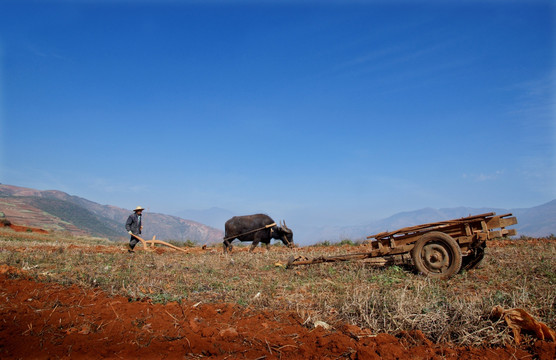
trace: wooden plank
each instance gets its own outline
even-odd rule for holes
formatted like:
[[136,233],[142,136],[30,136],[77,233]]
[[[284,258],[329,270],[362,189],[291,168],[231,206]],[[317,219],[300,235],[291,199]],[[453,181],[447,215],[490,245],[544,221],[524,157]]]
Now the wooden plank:
[[[518,223],[516,217],[508,217],[504,218],[501,216],[497,216],[486,220],[489,229],[504,228]],[[510,215],[512,214],[508,214],[505,216]]]
[[394,248],[396,247],[396,243],[393,237],[390,237],[389,240],[389,244],[390,248]]
[[513,236],[517,234],[517,231],[514,229],[502,229],[498,230],[493,230],[489,231],[489,239],[492,239],[502,237]]
[[518,222],[516,217],[511,217],[509,218],[501,218],[500,221],[500,227],[504,228],[509,226],[517,224]]
[[468,223],[467,222],[464,226],[465,231],[465,235],[470,236],[472,235],[471,229]]
[[471,243],[474,241],[474,236],[472,235],[468,235],[470,236],[461,236],[454,239],[458,242],[458,244],[462,245],[466,244]]
[[513,236],[517,235],[517,230],[515,229],[503,229],[502,232],[503,230],[503,235],[506,236]]
[[424,224],[408,227],[403,228],[390,232],[384,232],[373,235],[367,236],[367,239],[375,238],[377,239],[400,234],[406,234],[424,231],[430,231],[460,224],[464,224],[478,219],[485,218],[495,215],[495,213],[487,213],[456,219]]
[[502,231],[500,230],[491,230],[489,233],[489,239],[493,239],[497,238],[502,237]]
[[410,245],[405,245],[403,246],[399,245],[395,248],[393,249],[387,248],[383,248],[381,252],[381,250],[375,250],[368,253],[368,257],[377,257],[389,255],[394,255],[406,253],[411,251],[411,249],[415,246],[412,244]]

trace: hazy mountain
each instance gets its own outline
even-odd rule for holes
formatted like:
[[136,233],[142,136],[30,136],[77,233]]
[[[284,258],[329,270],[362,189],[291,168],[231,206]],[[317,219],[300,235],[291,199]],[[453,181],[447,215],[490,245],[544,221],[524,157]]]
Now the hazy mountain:
[[446,208],[441,209],[425,208],[413,211],[398,213],[387,218],[371,222],[358,226],[353,226],[331,227],[321,228],[318,232],[318,241],[327,240],[335,241],[345,239],[359,240],[381,232],[390,231],[405,227],[428,223],[460,218],[474,215],[493,212],[499,215],[510,213],[517,217],[518,224],[513,226],[517,231],[519,236],[524,235],[534,237],[541,237],[556,234],[556,200],[535,207],[523,209],[477,208],[466,207]]
[[515,226],[519,234],[536,237],[548,236],[552,234],[556,234],[556,200],[535,207],[522,209],[514,209],[510,211],[518,218],[518,224]]
[[[43,228],[47,230],[66,231],[75,234],[89,234],[113,239],[128,238],[123,225],[131,211],[109,205],[103,205],[59,191],[43,191],[0,184],[0,210],[14,224]],[[524,235],[535,237],[549,236],[556,233],[556,200],[532,208],[518,209],[478,208],[463,207],[438,209],[428,208],[395,214],[387,218],[356,226],[325,227],[306,229],[294,229],[297,239],[305,240],[304,245],[326,240],[337,241],[344,239],[360,240],[377,233],[425,223],[453,219],[490,212],[500,214],[511,213],[517,217],[518,224],[512,227],[518,231],[518,236]],[[180,215],[198,221],[186,220],[177,216],[144,212],[144,238],[150,239],[154,234],[159,239],[184,241],[189,239],[201,244],[222,242],[224,222],[234,215],[230,211],[216,207],[206,210],[184,210]],[[203,225],[204,222],[215,227]]]
[[[51,190],[43,191],[7,185],[0,185],[0,209],[10,221],[15,224],[42,228],[46,230],[65,231],[75,234],[88,234],[113,239],[128,238],[125,229],[125,221],[132,211],[109,205],[103,205],[59,191]],[[156,234],[157,239],[182,241],[189,240],[202,244],[221,242],[223,235],[222,231],[191,220],[187,220],[174,216],[148,212],[144,212],[143,222],[144,226],[143,238],[150,239]]]

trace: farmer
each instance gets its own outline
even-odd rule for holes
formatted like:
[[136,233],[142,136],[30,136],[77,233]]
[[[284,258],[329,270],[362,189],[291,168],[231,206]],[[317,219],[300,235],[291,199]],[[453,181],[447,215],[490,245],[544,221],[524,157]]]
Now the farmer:
[[142,211],[145,209],[138,205],[133,211],[135,213],[130,214],[127,220],[125,225],[126,229],[131,236],[130,239],[128,252],[133,253],[135,245],[140,241],[135,237],[133,235],[141,234],[142,227],[141,223],[142,215]]

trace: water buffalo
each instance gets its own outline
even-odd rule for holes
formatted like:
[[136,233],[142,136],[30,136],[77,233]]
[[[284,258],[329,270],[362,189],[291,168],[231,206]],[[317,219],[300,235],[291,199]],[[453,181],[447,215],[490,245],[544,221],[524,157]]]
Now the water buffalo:
[[268,249],[271,238],[283,240],[281,241],[289,247],[293,247],[293,232],[288,228],[284,222],[281,227],[276,225],[273,219],[264,214],[254,214],[256,215],[236,216],[225,222],[225,232],[223,245],[225,253],[232,250],[231,242],[236,238],[243,242],[253,242],[249,250],[250,252],[261,242]]

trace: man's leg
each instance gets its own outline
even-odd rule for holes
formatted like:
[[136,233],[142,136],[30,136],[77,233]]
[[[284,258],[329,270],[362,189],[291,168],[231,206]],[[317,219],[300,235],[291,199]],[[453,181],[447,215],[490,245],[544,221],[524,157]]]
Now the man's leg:
[[131,251],[133,251],[135,246],[139,241],[138,239],[133,236],[132,237],[131,235],[129,244],[130,250]]

